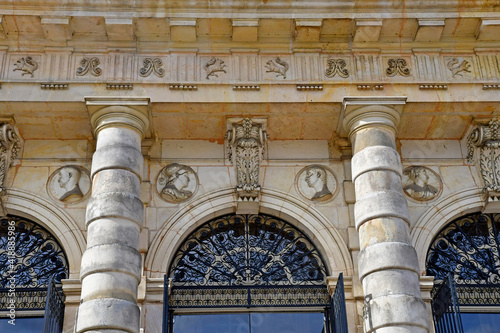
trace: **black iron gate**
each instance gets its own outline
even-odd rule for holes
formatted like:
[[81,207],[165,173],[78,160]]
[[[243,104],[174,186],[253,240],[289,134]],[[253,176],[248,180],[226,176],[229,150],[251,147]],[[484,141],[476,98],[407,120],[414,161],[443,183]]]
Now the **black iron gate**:
[[56,285],[54,278],[52,277],[50,281],[48,286],[44,320],[44,333],[51,333],[62,332],[63,322],[64,319],[65,297],[62,291]]
[[326,317],[327,321],[327,326],[329,330],[327,333],[348,333],[347,324],[347,320],[344,289],[343,276],[344,274],[340,273],[336,286],[335,290],[332,296],[330,306],[326,309],[327,315]]
[[432,293],[432,300],[431,302],[434,320],[435,329],[436,333],[464,333],[460,313],[458,299],[452,274],[449,274],[443,281]]

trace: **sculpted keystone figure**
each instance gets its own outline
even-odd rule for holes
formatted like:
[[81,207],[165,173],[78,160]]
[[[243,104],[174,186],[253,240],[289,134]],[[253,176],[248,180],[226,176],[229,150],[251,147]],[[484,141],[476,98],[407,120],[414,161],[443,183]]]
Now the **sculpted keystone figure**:
[[83,197],[83,194],[79,186],[80,176],[81,178],[81,172],[78,168],[74,167],[65,167],[60,170],[57,177],[57,181],[60,187],[64,192],[59,198],[59,200],[64,201],[70,197],[73,196]]
[[324,200],[329,199],[332,195],[331,191],[327,188],[327,176],[326,172],[323,168],[319,167],[312,167],[306,171],[306,176],[305,180],[308,186],[314,189],[316,192],[310,200],[320,200],[318,199]]

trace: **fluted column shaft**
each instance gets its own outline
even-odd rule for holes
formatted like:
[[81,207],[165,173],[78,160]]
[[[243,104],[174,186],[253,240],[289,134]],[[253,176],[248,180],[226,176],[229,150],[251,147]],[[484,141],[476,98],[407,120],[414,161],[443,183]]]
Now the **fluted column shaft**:
[[77,332],[131,332],[135,333],[139,331],[140,313],[137,303],[137,287],[140,282],[141,266],[141,256],[138,250],[139,236],[143,221],[143,204],[139,198],[143,161],[141,150],[141,141],[148,124],[147,117],[137,110],[127,106],[109,106],[101,109],[94,113],[91,118],[97,139],[96,151],[93,157],[91,175],[93,184],[92,195],[87,207],[86,224],[88,230],[87,249],[82,258],[81,270],[82,290],[77,325]]
[[[360,244],[359,263],[359,272],[365,298],[364,313],[364,321],[365,332],[390,333],[405,332],[428,332],[428,314],[424,303],[421,298],[419,284],[419,269],[416,252],[411,243],[409,233],[409,213],[407,203],[403,195],[401,180],[402,168],[399,155],[396,150],[396,128],[402,106],[390,106],[375,102],[370,106],[367,100],[359,104],[355,101],[350,104],[346,103],[344,126],[348,132],[353,146],[352,175],[355,187],[356,199],[354,210],[356,227],[359,233]],[[404,104],[404,100],[397,100],[397,104]]]

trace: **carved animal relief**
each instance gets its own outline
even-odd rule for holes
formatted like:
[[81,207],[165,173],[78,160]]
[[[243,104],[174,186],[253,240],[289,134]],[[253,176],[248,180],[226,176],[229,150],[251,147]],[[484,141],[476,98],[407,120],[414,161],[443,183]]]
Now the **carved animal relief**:
[[81,76],[83,76],[90,72],[91,75],[96,76],[100,76],[102,73],[102,69],[98,67],[100,64],[100,60],[96,57],[92,57],[94,58],[83,58],[80,63],[81,67],[77,68],[76,75]]
[[159,58],[145,58],[143,62],[144,67],[140,69],[139,74],[143,77],[147,77],[152,73],[153,73],[158,77],[163,77],[166,71],[162,68],[163,64],[162,60]]
[[286,72],[287,72],[289,68],[289,64],[278,57],[273,61],[274,60],[268,60],[265,66],[267,69],[266,73],[276,73],[276,77],[282,76],[284,80],[285,78],[286,80]]
[[447,65],[448,69],[452,72],[452,77],[458,76],[462,77],[464,72],[465,73],[471,73],[470,69],[470,65],[468,61],[464,60],[460,63],[458,58],[454,58],[448,62]]
[[389,59],[388,62],[388,67],[386,71],[387,76],[394,77],[392,76],[400,75],[404,77],[408,77],[410,74],[410,69],[406,67],[408,65],[406,60],[404,59]]
[[260,190],[259,178],[260,164],[264,156],[265,146],[268,136],[265,130],[265,119],[254,120],[246,118],[239,121],[232,123],[232,129],[229,130],[226,135],[228,153],[229,161],[235,165],[237,184],[236,189],[240,196],[256,196]]
[[32,57],[28,57],[24,58],[24,57],[18,60],[17,60],[15,64],[14,63],[15,69],[12,71],[17,71],[19,70],[23,72],[21,76],[27,75],[31,75],[31,77],[34,77],[34,73],[38,68],[38,64]]
[[334,75],[339,75],[340,77],[345,78],[349,77],[349,73],[347,69],[345,68],[346,66],[346,61],[343,59],[328,59],[327,64],[328,68],[326,70],[325,75],[330,78],[336,76]]
[[3,123],[5,124],[0,125],[0,195],[6,195],[6,190],[5,181],[7,172],[9,168],[13,166],[13,162],[17,156],[19,152],[20,148],[20,140],[13,126],[7,123]]
[[207,62],[204,67],[206,74],[206,79],[210,79],[211,75],[212,76],[218,77],[217,72],[220,72],[227,73],[225,69],[226,67],[223,60],[214,57]]

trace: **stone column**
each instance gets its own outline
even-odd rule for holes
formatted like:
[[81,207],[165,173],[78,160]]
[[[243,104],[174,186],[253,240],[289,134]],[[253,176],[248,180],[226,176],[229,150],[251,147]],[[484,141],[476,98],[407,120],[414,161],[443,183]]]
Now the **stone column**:
[[87,241],[87,249],[82,258],[81,269],[82,290],[76,332],[139,332],[140,318],[140,311],[137,305],[137,290],[141,274],[141,256],[138,250],[139,236],[143,221],[143,204],[139,197],[143,166],[143,157],[141,153],[141,141],[149,125],[148,118],[148,100],[138,98],[121,100],[106,98],[87,98],[86,100],[97,142],[96,151],[93,156],[91,177],[93,182],[92,195],[87,207],[86,224],[88,232]]
[[356,200],[354,211],[355,221],[360,240],[359,273],[365,298],[364,313],[364,324],[365,332],[370,333],[429,332],[427,309],[421,298],[419,283],[419,269],[416,252],[411,243],[409,233],[409,213],[407,203],[403,195],[401,178],[402,168],[399,155],[396,150],[396,129],[406,98],[344,98],[344,128],[348,133],[353,146],[352,173],[355,188]]

